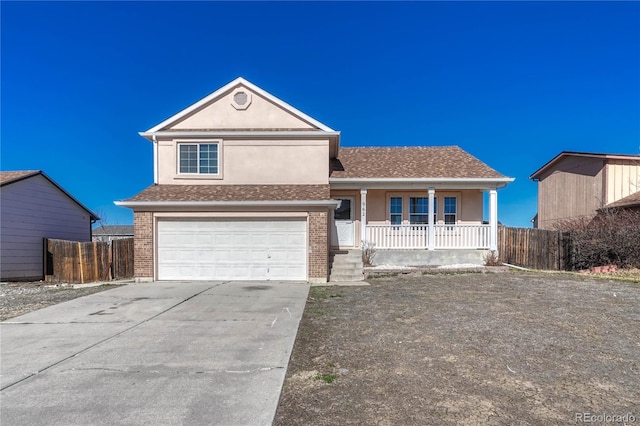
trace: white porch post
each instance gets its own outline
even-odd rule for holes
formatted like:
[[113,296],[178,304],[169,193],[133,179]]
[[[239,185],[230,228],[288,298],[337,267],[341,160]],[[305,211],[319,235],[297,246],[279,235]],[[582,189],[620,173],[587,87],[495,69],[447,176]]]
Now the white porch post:
[[367,203],[367,188],[360,188],[361,202],[361,207],[360,209],[361,213],[360,217],[361,225],[361,235],[360,233],[361,245],[367,238],[366,233],[367,213],[366,209]]
[[435,250],[435,233],[434,212],[434,208],[435,188],[429,188],[428,191],[428,250]]
[[489,191],[489,213],[490,235],[490,250],[497,250],[497,235],[498,231],[497,226],[497,189],[493,189]]

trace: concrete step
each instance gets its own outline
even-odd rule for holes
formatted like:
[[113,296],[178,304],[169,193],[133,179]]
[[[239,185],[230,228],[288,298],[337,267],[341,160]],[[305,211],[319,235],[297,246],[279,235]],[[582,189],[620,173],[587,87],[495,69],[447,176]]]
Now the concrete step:
[[332,282],[345,282],[360,281],[364,280],[364,274],[341,274],[343,273],[337,274],[335,274],[331,273],[329,281]]
[[362,258],[361,250],[352,250],[348,251],[335,251],[330,253],[330,260],[331,270],[329,280],[334,282],[341,281],[362,281],[364,278]]
[[362,272],[363,271],[363,267],[362,266],[358,267],[339,265],[333,265],[331,268],[331,274],[357,274]]
[[349,251],[334,251],[330,252],[330,256],[337,258],[361,258],[362,254],[362,250],[353,250]]
[[361,260],[349,260],[343,259],[337,260],[337,259],[330,263],[335,266],[357,267],[361,267],[364,265],[363,264]]

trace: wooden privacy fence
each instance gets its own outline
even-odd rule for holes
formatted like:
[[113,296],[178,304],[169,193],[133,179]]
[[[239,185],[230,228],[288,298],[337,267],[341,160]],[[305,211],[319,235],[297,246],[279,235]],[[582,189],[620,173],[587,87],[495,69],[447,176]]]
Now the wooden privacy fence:
[[505,263],[530,268],[548,270],[573,270],[572,249],[572,239],[571,232],[528,228],[514,228],[499,226],[498,247],[500,260]]
[[124,279],[133,277],[133,263],[134,259],[133,238],[114,240],[110,242],[79,242],[44,238],[45,251],[44,262],[45,280],[53,282],[84,283],[99,281],[108,281],[114,279]]

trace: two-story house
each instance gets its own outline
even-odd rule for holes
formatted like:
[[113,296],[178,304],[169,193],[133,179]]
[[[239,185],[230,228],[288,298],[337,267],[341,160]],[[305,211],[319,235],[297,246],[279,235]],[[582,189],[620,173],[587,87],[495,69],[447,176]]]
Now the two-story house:
[[[329,253],[332,249],[357,250],[363,241],[373,244],[377,250],[418,250],[422,252],[449,249],[487,250],[497,248],[497,190],[512,181],[456,146],[436,147],[405,147],[345,148],[340,146],[340,133],[245,80],[239,78],[141,134],[153,144],[154,166],[154,184],[133,197],[115,204],[134,209],[135,273],[138,280],[304,280],[326,283],[329,273]],[[484,192],[489,200],[489,221],[483,222]]]
[[537,228],[546,229],[558,227],[565,221],[579,219],[589,220],[595,216],[599,209],[629,207],[639,204],[640,184],[640,155],[634,155],[576,152],[563,151],[532,174],[530,178],[538,183],[538,201]]

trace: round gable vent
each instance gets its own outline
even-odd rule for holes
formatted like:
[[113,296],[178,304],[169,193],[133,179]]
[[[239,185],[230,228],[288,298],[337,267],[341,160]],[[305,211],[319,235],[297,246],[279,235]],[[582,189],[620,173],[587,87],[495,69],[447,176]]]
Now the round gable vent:
[[244,110],[248,108],[251,103],[251,95],[246,89],[242,88],[237,88],[233,94],[231,103],[234,108],[238,110]]

